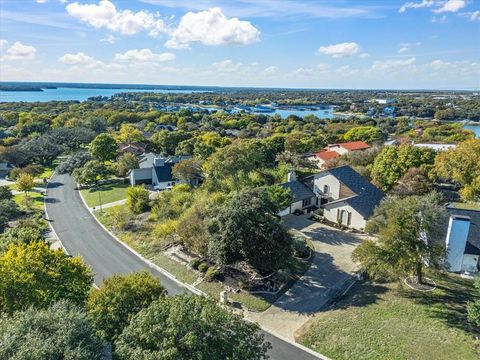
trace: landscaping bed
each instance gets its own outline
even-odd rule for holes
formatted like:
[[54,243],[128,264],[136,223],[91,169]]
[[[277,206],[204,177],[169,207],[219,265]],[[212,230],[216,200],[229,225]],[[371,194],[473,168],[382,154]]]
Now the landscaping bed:
[[437,283],[437,288],[429,292],[416,291],[398,284],[381,284],[359,283],[354,286],[346,297],[339,302],[330,310],[323,312],[307,323],[297,334],[299,342],[331,358],[352,360],[359,359],[402,359],[471,360],[480,358],[480,343],[475,338],[474,330],[466,320],[466,304],[473,299],[473,281],[453,275],[428,275]]
[[[171,273],[181,281],[195,286],[218,301],[221,292],[227,289],[229,298],[233,303],[233,305],[238,307],[242,306],[255,311],[264,311],[296,281],[309,268],[311,259],[310,252],[305,258],[293,257],[286,270],[272,275],[263,281],[253,276],[251,272],[241,266],[237,267],[217,268],[214,264],[206,263],[199,259],[196,270],[192,268],[191,260],[197,255],[186,253],[179,247],[172,248],[168,242],[159,242],[152,233],[152,223],[143,215],[137,216],[136,220],[128,222],[123,231],[115,227],[114,222],[118,223],[118,218],[115,222],[109,215],[120,211],[125,205],[120,205],[105,209],[102,214],[96,210],[95,215],[104,225],[110,229],[124,242],[150,260]],[[205,275],[210,268],[214,268],[217,272],[213,278],[207,280]],[[206,264],[201,272],[197,267],[202,263]],[[142,221],[137,220],[143,217]]]

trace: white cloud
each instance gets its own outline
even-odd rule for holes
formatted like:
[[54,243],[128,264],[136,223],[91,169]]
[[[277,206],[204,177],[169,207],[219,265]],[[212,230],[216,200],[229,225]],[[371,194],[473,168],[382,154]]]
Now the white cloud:
[[1,49],[7,45],[8,43],[8,41],[4,39],[0,39],[0,49]]
[[401,47],[398,51],[399,54],[401,54],[409,51],[409,48],[407,47]]
[[272,75],[277,73],[279,69],[277,66],[270,66],[266,68],[263,71],[264,74],[267,75]]
[[435,13],[456,12],[467,5],[465,0],[449,0],[443,4],[440,8],[432,10]]
[[420,8],[431,7],[437,4],[438,2],[439,1],[429,0],[422,0],[422,1],[418,3],[414,2],[408,2],[402,5],[400,9],[399,10],[400,13],[404,13],[407,9],[416,9]]
[[445,15],[443,15],[439,17],[434,16],[432,17],[431,22],[434,23],[445,24],[447,21],[447,16]]
[[44,4],[48,2],[48,0],[37,0],[35,1],[39,4]]
[[79,53],[73,54],[68,53],[59,58],[59,62],[60,62],[67,65],[75,66],[79,65],[80,66],[88,66],[96,64],[98,62],[94,58],[81,52],[77,52]]
[[72,16],[82,21],[87,23],[96,28],[105,28],[111,31],[118,32],[125,35],[132,35],[144,31],[149,31],[150,35],[154,36],[167,31],[164,21],[160,19],[158,14],[153,14],[147,11],[142,11],[134,12],[130,10],[118,10],[113,3],[108,0],[102,0],[97,4],[81,4],[77,2],[68,4],[66,7],[67,12]]
[[470,20],[468,21],[475,21],[480,20],[480,10],[475,10],[477,11],[469,12],[464,12],[459,14],[459,15],[468,19]]
[[[35,47],[28,45],[23,44],[17,40],[14,44],[9,47],[6,51],[6,55],[0,59],[10,61],[15,60],[31,60],[35,59],[36,55],[36,51]],[[2,47],[6,46],[9,43],[5,40],[0,41]]]
[[235,17],[229,19],[225,16],[220,8],[212,8],[207,10],[195,13],[190,11],[182,17],[178,26],[171,34],[171,39],[166,42],[165,46],[171,48],[188,48],[190,43],[198,42],[204,45],[214,46],[217,45],[246,45],[259,41],[260,31],[247,21],[242,21]]
[[383,74],[395,73],[413,70],[416,62],[416,57],[412,57],[404,60],[394,60],[378,61],[374,61],[370,69],[371,72],[375,72]]
[[174,54],[166,52],[164,53],[153,53],[150,49],[147,48],[139,50],[137,49],[127,51],[123,54],[117,53],[114,58],[115,61],[128,62],[134,63],[153,62],[160,62],[171,61],[176,58]]
[[104,38],[100,39],[101,42],[105,42],[110,44],[114,44],[116,40],[116,38],[112,35],[110,34],[108,35]]
[[346,42],[344,43],[334,44],[326,46],[322,46],[318,49],[318,53],[332,56],[334,58],[340,58],[352,56],[358,54],[360,51],[360,47],[357,43],[353,42]]
[[433,12],[437,13],[456,12],[467,5],[465,0],[423,0],[420,2],[409,2],[405,3],[400,7],[399,12],[404,13],[407,9],[411,9],[428,8],[434,7]]
[[244,64],[240,63],[235,63],[231,60],[229,59],[223,61],[215,62],[211,65],[215,68],[215,70],[222,72],[237,72],[241,70]]

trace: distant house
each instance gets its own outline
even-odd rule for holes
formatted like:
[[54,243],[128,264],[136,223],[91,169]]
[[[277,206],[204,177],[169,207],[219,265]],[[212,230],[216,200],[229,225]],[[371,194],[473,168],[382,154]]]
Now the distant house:
[[436,151],[442,151],[446,150],[455,149],[457,145],[453,144],[443,144],[423,143],[416,143],[418,144],[413,144],[414,147],[428,148],[433,150]]
[[447,209],[450,216],[446,233],[445,244],[447,253],[446,258],[446,268],[452,272],[464,272],[475,273],[479,271],[480,267],[480,210],[476,210],[459,208],[453,205],[448,205]]
[[143,155],[146,151],[148,146],[148,143],[140,142],[135,142],[131,143],[118,143],[118,152],[123,154],[128,152],[132,153],[137,156]]
[[0,163],[0,178],[5,178],[10,172],[13,167],[11,164],[7,163]]
[[183,160],[191,158],[191,156],[180,156],[164,157],[151,153],[146,153],[140,158],[139,167],[138,169],[134,169],[129,172],[129,178],[131,186],[135,185],[144,184],[151,185],[156,190],[164,190],[172,188],[175,185],[181,182],[173,178],[172,169],[175,164]]
[[353,141],[355,142],[350,142],[334,144],[329,145],[322,150],[313,154],[308,159],[316,163],[318,168],[322,169],[326,166],[329,161],[347,153],[364,150],[365,150],[371,147],[368,144],[362,141]]
[[278,215],[283,216],[293,213],[297,211],[308,212],[316,205],[316,196],[314,192],[308,187],[303,182],[296,180],[296,175],[292,172],[288,174],[287,182],[285,183],[279,184],[279,186],[285,189],[289,189],[293,199],[291,204],[286,208],[280,211]]
[[320,172],[300,180],[297,180],[290,175],[288,182],[278,185],[282,187],[290,189],[293,197],[292,204],[278,214],[282,216],[292,213],[296,210],[307,212],[317,208],[323,208],[325,220],[335,223],[339,223],[345,226],[359,230],[364,229],[367,221],[384,196],[384,193],[373,185],[366,179],[349,166],[342,166]]

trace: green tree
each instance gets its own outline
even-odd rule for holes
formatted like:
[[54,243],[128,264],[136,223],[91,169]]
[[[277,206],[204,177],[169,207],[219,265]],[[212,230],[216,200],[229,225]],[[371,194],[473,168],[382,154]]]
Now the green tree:
[[91,155],[95,158],[102,162],[114,160],[117,156],[117,145],[113,137],[106,133],[102,133],[95,138],[90,144],[89,150]]
[[427,173],[423,169],[417,168],[410,168],[407,172],[398,182],[392,189],[392,193],[396,195],[402,196],[419,195],[423,195],[428,193],[432,190],[433,186],[433,182],[429,178]]
[[15,218],[20,215],[20,210],[14,200],[10,199],[1,199],[0,202],[0,230],[4,231],[3,230],[7,223]]
[[375,210],[372,218],[367,225],[367,231],[378,233],[378,241],[366,240],[359,245],[354,251],[352,257],[361,264],[361,268],[369,274],[373,279],[389,279],[412,275],[416,276],[418,283],[422,283],[424,268],[426,261],[432,269],[438,266],[444,254],[443,248],[440,244],[443,239],[443,225],[446,220],[446,212],[442,204],[440,195],[433,192],[424,196],[411,196],[403,198],[387,197]]
[[7,186],[0,186],[0,200],[9,200],[13,199],[13,195],[11,189]]
[[132,186],[127,189],[127,205],[130,210],[135,214],[139,214],[144,212],[149,209],[149,191],[144,186],[140,185],[138,186]]
[[406,173],[409,169],[415,167],[420,168],[429,173],[433,166],[436,154],[433,150],[426,148],[415,147],[409,144],[405,143],[398,146],[387,146],[379,153],[374,162],[371,173],[372,181],[384,191],[391,189]]
[[99,289],[92,288],[89,294],[86,305],[88,317],[91,323],[104,340],[112,341],[120,335],[123,330],[129,323],[132,317],[144,308],[148,307],[153,301],[166,294],[165,290],[157,278],[153,277],[149,272],[139,272],[123,276],[115,275],[105,280]]
[[142,132],[136,127],[130,124],[122,124],[120,128],[119,134],[117,136],[117,140],[120,142],[127,143],[127,144],[135,142],[140,142],[145,140],[145,138]]
[[115,343],[117,356],[126,360],[147,359],[180,360],[222,360],[227,359],[246,360],[267,359],[266,353],[270,346],[259,332],[258,325],[246,322],[242,317],[220,307],[210,300],[203,297],[182,295],[173,297],[164,297],[154,302],[147,308],[141,311],[135,316]]
[[363,141],[370,144],[386,140],[386,134],[380,129],[376,127],[370,126],[360,126],[358,127],[354,127],[347,131],[343,136],[344,140],[349,141]]
[[198,160],[194,159],[188,159],[179,162],[174,165],[172,169],[172,173],[173,177],[193,187],[195,180],[201,176],[201,164]]
[[60,250],[51,250],[45,242],[34,242],[29,244],[19,243],[9,245],[0,255],[0,311],[10,314],[18,310],[23,310],[31,306],[38,308],[43,308],[61,299],[65,299],[79,305],[83,305],[93,281],[93,275],[91,271],[81,258],[77,257],[70,258]]
[[86,162],[83,167],[75,169],[72,174],[79,183],[85,185],[98,185],[99,181],[107,179],[111,176],[111,171],[104,163],[97,160],[91,160]]
[[475,327],[480,328],[480,278],[476,278],[474,286],[475,286],[476,300],[473,301],[468,304],[467,313],[469,322],[473,324]]
[[12,317],[0,317],[0,360],[46,359],[99,360],[102,358],[103,345],[100,339],[96,336],[83,311],[65,301],[61,301],[45,309],[36,309],[32,308],[14,313]]
[[289,189],[285,189],[280,186],[276,185],[272,185],[267,187],[267,189],[270,199],[276,204],[278,211],[282,210],[289,206],[291,203],[293,199],[292,195]]
[[117,160],[116,166],[117,174],[122,177],[125,177],[130,170],[139,168],[139,162],[137,158],[134,154],[130,153],[127,152],[119,157]]
[[435,163],[435,171],[439,176],[450,179],[463,187],[460,192],[463,199],[471,201],[478,201],[480,198],[480,139],[475,139],[462,142],[454,149],[446,151],[440,152],[437,157]]
[[28,195],[28,191],[31,191],[35,185],[34,178],[30,175],[26,173],[21,173],[18,177],[16,181],[16,185],[18,190],[24,192],[26,197]]
[[37,241],[42,241],[44,238],[41,229],[37,226],[33,226],[30,224],[23,226],[22,225],[12,228],[8,229],[6,232],[0,235],[0,251],[7,248],[9,244],[17,243],[21,242],[27,244]]
[[232,264],[239,261],[245,261],[263,274],[283,268],[291,258],[292,250],[292,241],[286,229],[276,215],[278,211],[278,205],[270,197],[266,189],[250,189],[238,193],[220,209],[217,216],[210,225],[209,229],[211,236],[208,251],[210,256],[218,263],[222,265]]
[[155,150],[164,155],[174,155],[177,147],[181,142],[190,139],[191,135],[181,130],[177,131],[172,131],[162,130],[162,131],[154,133],[150,140],[152,145]]

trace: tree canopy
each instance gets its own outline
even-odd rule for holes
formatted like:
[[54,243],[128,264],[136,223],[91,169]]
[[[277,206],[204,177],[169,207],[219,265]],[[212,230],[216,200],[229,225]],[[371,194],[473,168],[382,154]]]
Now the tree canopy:
[[115,343],[116,352],[119,357],[126,360],[134,360],[147,358],[169,360],[222,360],[226,359],[247,360],[266,359],[266,353],[269,347],[260,333],[258,325],[248,323],[239,316],[221,308],[212,301],[200,296],[179,295],[172,297],[163,297],[156,301],[133,317],[131,322],[124,330]]

